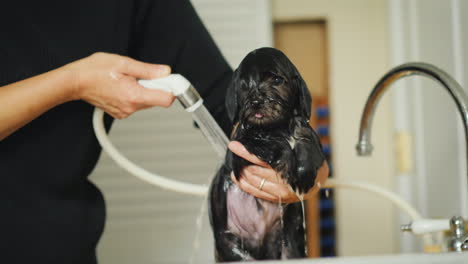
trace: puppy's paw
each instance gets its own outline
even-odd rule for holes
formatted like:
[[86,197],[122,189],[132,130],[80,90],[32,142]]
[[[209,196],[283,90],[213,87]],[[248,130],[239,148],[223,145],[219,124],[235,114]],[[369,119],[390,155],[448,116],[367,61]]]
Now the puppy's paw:
[[300,195],[305,194],[314,186],[317,175],[318,168],[317,168],[310,166],[298,166],[297,169],[297,176],[295,177],[290,177],[287,179],[288,183],[294,191]]

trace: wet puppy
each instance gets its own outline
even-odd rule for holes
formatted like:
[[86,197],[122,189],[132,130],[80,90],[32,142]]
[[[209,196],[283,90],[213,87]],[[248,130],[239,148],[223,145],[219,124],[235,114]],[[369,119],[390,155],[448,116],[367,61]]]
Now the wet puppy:
[[[248,151],[269,164],[299,195],[304,194],[313,187],[318,170],[325,160],[318,137],[309,125],[311,110],[311,96],[305,83],[296,68],[282,52],[272,48],[262,48],[253,51],[246,56],[234,74],[227,95],[226,101],[229,117],[235,125],[230,139],[240,141]],[[209,200],[210,212],[210,220],[215,240],[215,257],[217,261],[234,261],[260,259],[281,259],[306,257],[306,246],[301,203],[281,205],[259,199],[240,190],[230,177],[231,170],[239,179],[241,169],[252,164],[228,151],[225,161],[211,184]]]

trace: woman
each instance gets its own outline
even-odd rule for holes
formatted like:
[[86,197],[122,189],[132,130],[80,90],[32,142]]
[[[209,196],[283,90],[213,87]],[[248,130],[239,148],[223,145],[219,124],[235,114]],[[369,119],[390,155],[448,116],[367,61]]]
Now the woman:
[[[172,71],[182,74],[197,87],[211,113],[227,133],[230,129],[223,100],[232,71],[224,59],[193,9],[189,1],[183,0],[160,1],[154,0],[140,0],[126,1],[104,0],[60,1],[56,0],[28,1],[3,2],[0,7],[0,145],[0,228],[2,253],[0,259],[2,263],[96,263],[95,248],[103,229],[105,217],[104,201],[100,192],[87,178],[99,158],[100,148],[93,133],[91,118],[94,106],[100,107],[110,115],[105,118],[106,129],[110,128],[113,118],[124,118],[136,111],[152,106],[169,107],[175,98],[172,94],[143,88],[136,83],[137,78],[150,79],[167,76]],[[235,153],[258,164],[245,169],[239,185],[245,190],[261,198],[272,200],[293,201],[295,196],[284,184],[276,182],[275,172],[250,154],[237,142],[231,142],[230,149]],[[265,178],[267,182],[261,191],[258,183]]]

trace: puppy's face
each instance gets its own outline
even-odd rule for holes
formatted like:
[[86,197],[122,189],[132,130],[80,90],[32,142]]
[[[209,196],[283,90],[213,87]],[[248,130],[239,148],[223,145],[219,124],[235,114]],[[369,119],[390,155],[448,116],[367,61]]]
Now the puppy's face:
[[310,95],[307,88],[298,71],[285,55],[281,52],[272,48],[262,48],[249,53],[243,60],[234,74],[233,79],[229,88],[226,101],[229,115],[235,124],[240,121],[248,125],[259,127],[273,127],[283,124],[295,116],[304,114],[307,119],[310,117]]
[[243,84],[241,88],[239,96],[241,104],[240,113],[240,119],[249,124],[255,126],[272,126],[279,124],[292,117],[292,106],[294,102],[293,92],[290,86],[288,78],[279,72],[267,71],[269,69],[260,69],[254,67],[242,80]]

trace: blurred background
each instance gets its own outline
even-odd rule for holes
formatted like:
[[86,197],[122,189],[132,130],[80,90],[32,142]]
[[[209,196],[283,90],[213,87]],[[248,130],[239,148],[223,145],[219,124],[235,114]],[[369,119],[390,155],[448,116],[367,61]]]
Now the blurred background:
[[[418,61],[431,63],[450,73],[462,86],[466,86],[468,75],[468,20],[468,1],[459,0],[191,0],[195,8],[231,66],[235,68],[247,53],[259,47],[272,46],[284,51],[303,75],[313,96],[313,116],[311,123],[318,132],[332,168],[332,177],[354,181],[369,182],[395,191],[412,204],[426,217],[447,218],[453,215],[468,216],[465,141],[460,119],[448,94],[431,80],[415,77],[400,80],[379,106],[373,127],[374,154],[367,158],[359,158],[355,153],[360,117],[365,102],[374,84],[392,67],[405,62]],[[213,240],[207,217],[204,199],[166,191],[140,181],[118,167],[104,152],[91,179],[103,190],[107,205],[107,221],[105,231],[98,248],[100,263],[205,263],[213,260]],[[420,243],[410,235],[399,233],[399,225],[410,221],[387,201],[371,194],[350,190],[324,190],[307,204],[307,219],[310,256],[316,257],[371,255],[421,252]],[[217,155],[193,124],[191,117],[177,104],[167,110],[153,109],[140,112],[126,120],[115,122],[110,135],[115,145],[132,160],[147,169],[165,176],[196,183],[209,183],[218,166]],[[196,222],[200,215],[202,227],[198,231]]]

